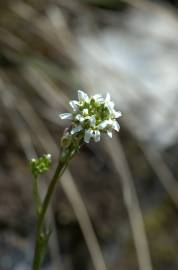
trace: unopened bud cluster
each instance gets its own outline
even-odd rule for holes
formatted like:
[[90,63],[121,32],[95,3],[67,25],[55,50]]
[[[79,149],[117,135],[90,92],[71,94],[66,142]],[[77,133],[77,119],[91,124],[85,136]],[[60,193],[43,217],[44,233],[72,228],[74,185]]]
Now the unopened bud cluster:
[[47,154],[37,159],[35,159],[33,158],[30,162],[30,166],[32,173],[35,177],[37,177],[42,174],[48,171],[49,168],[52,162],[51,155],[49,154]]

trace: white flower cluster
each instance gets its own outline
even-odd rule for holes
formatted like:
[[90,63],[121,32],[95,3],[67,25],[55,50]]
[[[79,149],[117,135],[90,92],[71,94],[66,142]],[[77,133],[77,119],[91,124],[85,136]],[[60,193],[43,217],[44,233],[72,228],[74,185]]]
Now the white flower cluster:
[[96,142],[100,141],[100,137],[101,133],[107,133],[109,137],[112,137],[112,129],[119,131],[120,127],[116,119],[121,116],[121,112],[115,111],[114,104],[111,100],[109,94],[107,94],[105,99],[99,94],[89,97],[87,94],[80,90],[78,90],[78,101],[74,100],[69,102],[70,105],[73,111],[72,113],[63,113],[59,115],[61,119],[68,119],[72,121],[72,127],[70,133],[72,135],[79,133],[83,134],[84,141],[88,144],[92,138]]

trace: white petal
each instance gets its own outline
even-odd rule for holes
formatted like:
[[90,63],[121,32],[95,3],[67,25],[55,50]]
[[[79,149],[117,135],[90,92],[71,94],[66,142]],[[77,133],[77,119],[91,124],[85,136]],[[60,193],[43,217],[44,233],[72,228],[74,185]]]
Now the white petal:
[[89,143],[91,138],[93,137],[93,131],[91,130],[86,130],[85,133],[84,137],[84,141],[87,143]]
[[78,125],[80,126],[77,126],[71,130],[71,133],[72,135],[82,130],[82,126]]
[[81,123],[86,119],[82,116],[83,115],[77,114],[75,118],[77,120]]
[[111,102],[110,101],[110,94],[108,92],[105,99],[106,104],[107,103]]
[[113,125],[113,121],[114,121],[116,120],[108,119],[110,120],[106,120],[108,121],[108,125],[112,126]]
[[100,94],[96,94],[93,96],[91,96],[95,99],[97,99],[101,97],[101,95]]
[[112,138],[112,132],[111,131],[107,131],[107,135],[111,138]]
[[118,111],[114,111],[114,113],[113,113],[115,118],[118,118],[123,115],[122,114],[120,111],[116,112]]
[[108,120],[105,120],[99,124],[98,127],[100,129],[105,129],[108,125]]
[[92,115],[89,119],[91,126],[95,126],[96,122],[96,119],[94,115]]
[[50,161],[51,157],[51,154],[47,154],[46,156]]
[[88,109],[84,108],[86,109],[82,109],[84,110],[82,111],[84,115],[88,115]]
[[92,97],[96,102],[103,103],[104,102],[104,98],[99,94],[97,94]]
[[96,142],[100,141],[100,131],[96,130],[95,129],[93,137],[95,141]]
[[63,120],[67,119],[71,120],[73,117],[74,116],[70,113],[61,113],[63,114],[59,114],[59,117]]
[[91,116],[88,115],[83,118],[86,120],[90,120]]
[[117,131],[119,131],[120,127],[118,122],[116,120],[114,121],[113,122],[112,128]]
[[72,107],[73,111],[77,111],[78,109],[78,105],[79,105],[78,101],[73,100],[69,102],[70,106]]
[[88,95],[81,90],[78,90],[78,98],[81,103],[81,101],[88,102],[89,100],[89,99]]
[[112,111],[113,113],[114,107],[114,103],[110,101],[107,105],[107,106],[111,113]]

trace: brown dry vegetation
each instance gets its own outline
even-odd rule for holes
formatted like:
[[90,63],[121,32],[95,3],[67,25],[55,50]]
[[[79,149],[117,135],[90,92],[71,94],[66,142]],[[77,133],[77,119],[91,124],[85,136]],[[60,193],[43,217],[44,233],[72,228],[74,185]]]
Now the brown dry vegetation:
[[[146,9],[146,14],[152,14],[153,10],[159,14],[164,12],[174,19],[175,11],[171,9],[161,7],[146,1],[114,1],[108,6],[107,1],[103,1],[98,5],[92,4],[88,1],[68,1],[62,0],[30,1],[8,1],[0,2],[0,189],[0,269],[7,270],[30,269],[33,252],[33,241],[35,230],[35,217],[32,199],[31,175],[28,169],[28,159],[47,152],[52,153],[54,168],[57,157],[59,141],[65,125],[58,119],[58,112],[68,110],[68,100],[76,95],[76,89],[85,87],[89,93],[91,86],[105,79],[100,78],[96,81],[94,77],[87,80],[86,71],[78,61],[80,37],[86,30],[94,37],[99,30],[111,28],[118,29],[124,32],[128,30],[125,23],[131,11],[142,12]],[[163,151],[159,151],[153,144],[141,140],[133,128],[129,118],[125,117],[121,123],[121,132],[111,142],[104,138],[100,144],[85,146],[72,162],[68,173],[63,178],[55,194],[50,219],[55,230],[44,265],[45,269],[94,269],[103,270],[98,266],[106,264],[108,270],[129,269],[151,270],[178,269],[178,252],[177,209],[178,205],[177,162],[178,148],[175,140]],[[118,80],[127,80],[127,72],[120,71],[113,75],[110,69],[108,75],[108,80],[112,80],[112,76],[116,76]],[[42,192],[43,194],[47,178],[42,180]],[[176,35],[171,44],[177,45]],[[120,93],[116,88],[115,97],[119,97]],[[138,89],[133,79],[133,89]]]

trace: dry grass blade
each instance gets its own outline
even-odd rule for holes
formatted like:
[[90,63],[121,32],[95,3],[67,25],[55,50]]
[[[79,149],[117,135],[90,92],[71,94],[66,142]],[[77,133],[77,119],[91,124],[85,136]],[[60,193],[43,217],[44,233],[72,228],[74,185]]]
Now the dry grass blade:
[[[53,11],[50,5],[49,8],[48,12],[48,17],[46,16],[40,16],[38,12],[28,4],[23,2],[24,1],[19,1],[17,5],[17,3],[12,3],[9,5],[9,9],[20,18],[25,21],[30,23],[30,24],[33,28],[33,32],[37,34],[42,40],[61,55],[66,57],[69,53],[70,44],[73,44],[68,42],[70,38],[70,31],[68,31],[67,26],[65,23],[65,19],[60,11],[57,6],[53,6]],[[62,39],[58,39],[58,42],[56,42],[56,37],[57,37],[55,29],[56,27],[60,27],[60,38],[62,35]],[[52,15],[56,17],[51,20],[51,15]],[[55,11],[55,15],[54,14]]]
[[166,13],[168,12],[166,11],[170,9],[171,11],[171,9],[169,5],[168,7],[167,5],[167,10],[159,4],[160,3],[153,2],[155,1],[143,0],[123,0],[121,1],[128,4],[132,7],[133,7],[145,10],[146,11],[152,11],[158,14],[161,14]]
[[12,51],[20,52],[22,50],[27,47],[26,43],[21,39],[19,38],[15,35],[5,29],[0,27],[0,43],[1,41],[3,45],[8,46],[6,47],[12,49]]
[[128,129],[131,134],[137,139],[137,142],[139,146],[142,150],[151,167],[164,187],[167,192],[172,200],[176,206],[177,208],[178,206],[178,195],[177,197],[178,191],[178,183],[177,181],[168,167],[164,161],[161,155],[158,150],[157,150],[152,146],[140,141],[138,137],[133,131],[132,125],[134,125],[134,122],[131,123],[128,118],[127,121],[123,123]]
[[146,234],[144,226],[143,218],[138,199],[134,184],[132,177],[125,155],[123,148],[120,142],[114,137],[112,142],[105,141],[108,149],[109,149],[109,153],[113,161],[116,171],[120,175],[121,179],[123,195],[125,203],[128,213],[130,221],[137,254],[138,258],[139,268],[141,270],[151,270],[153,269],[149,250],[148,245]]
[[[33,145],[32,142],[30,135],[27,131],[22,120],[17,112],[12,108],[11,104],[8,103],[7,100],[5,93],[5,91],[1,97],[2,105],[4,106],[5,110],[6,113],[14,129],[17,134],[21,145],[23,149],[27,159],[28,160],[34,157],[36,157],[36,153],[35,150],[32,145]],[[8,95],[10,94],[9,92]]]
[[[26,121],[32,130],[34,134],[38,135],[37,137],[39,141],[45,150],[50,149],[50,150],[56,157],[57,153],[57,147],[51,135],[45,126],[42,121],[38,116],[29,102],[24,98],[22,98],[22,94],[17,105],[17,109],[21,115]],[[46,145],[46,144],[48,144],[47,148]]]
[[48,103],[49,106],[53,108],[63,107],[67,103],[68,99],[65,94],[61,91],[59,91],[59,88],[55,87],[51,80],[47,79],[47,76],[41,72],[39,70],[29,66],[23,71],[23,75],[25,79],[29,82],[32,87],[33,85],[33,90],[36,91],[39,96]]
[[100,249],[99,244],[93,229],[87,210],[80,194],[72,178],[72,177],[68,170],[62,178],[61,177],[61,182],[64,190],[73,208],[80,225],[82,231],[86,242],[93,261],[93,264],[96,270],[107,270],[107,268]]
[[150,146],[146,146],[145,144],[140,144],[143,151],[149,163],[153,170],[156,174],[161,182],[165,189],[166,190],[176,206],[178,207],[178,185],[177,180],[176,180],[171,172],[168,167],[163,160],[160,153],[154,149]]

